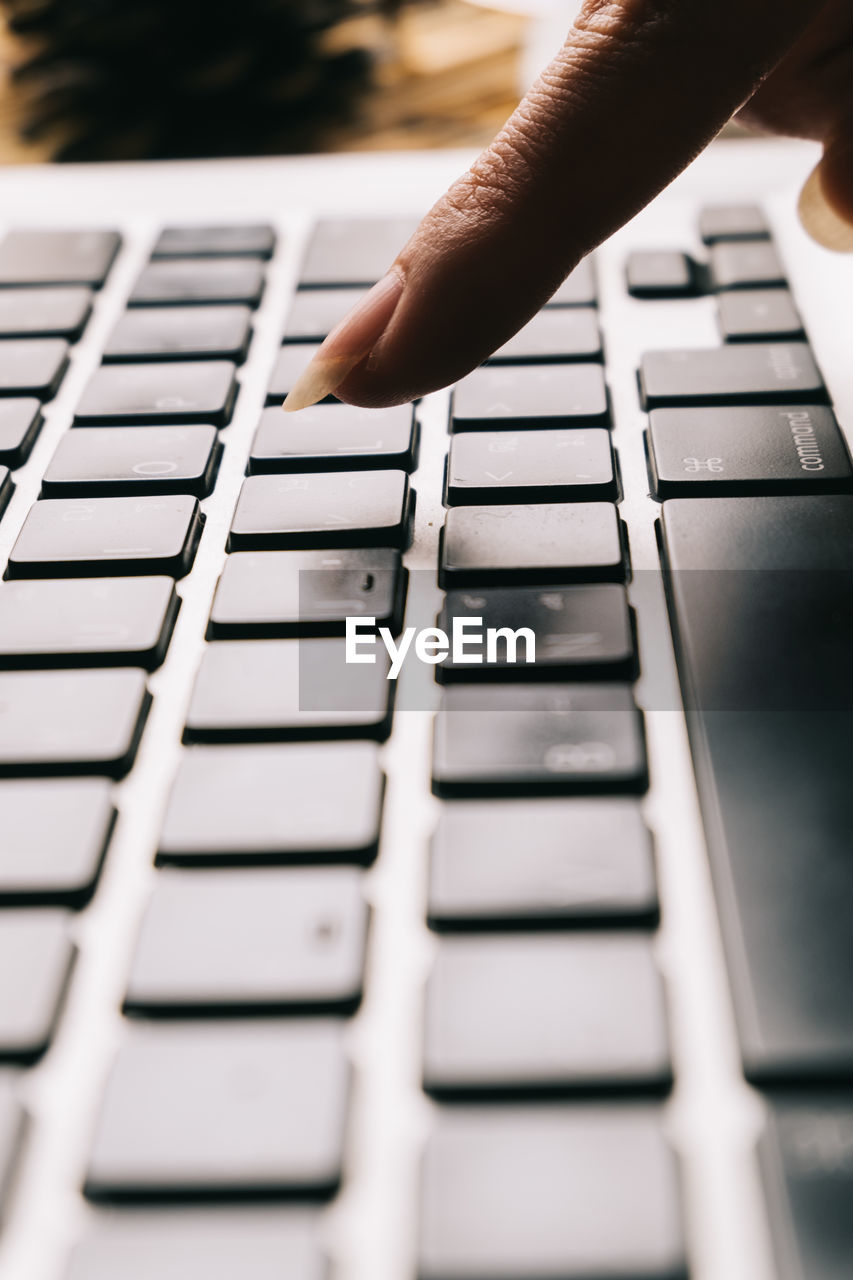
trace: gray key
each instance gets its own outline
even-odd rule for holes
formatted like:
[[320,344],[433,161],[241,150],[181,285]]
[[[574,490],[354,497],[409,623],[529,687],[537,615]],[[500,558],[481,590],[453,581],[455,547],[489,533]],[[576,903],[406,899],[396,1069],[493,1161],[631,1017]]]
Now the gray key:
[[231,528],[229,548],[235,550],[376,545],[405,546],[409,538],[410,495],[408,474],[397,470],[306,473],[286,476],[274,475],[250,476],[243,484]]
[[672,1084],[662,981],[653,963],[650,940],[644,935],[599,933],[573,937],[562,935],[445,938],[439,943],[427,988],[423,1086],[430,1093],[446,1098],[556,1095],[587,1091],[664,1091]]
[[20,337],[61,337],[72,341],[77,339],[84,329],[92,310],[92,291],[81,286],[54,288],[0,288],[0,334],[3,338]]
[[257,307],[264,289],[265,273],[263,264],[250,259],[237,257],[232,259],[224,258],[207,260],[189,259],[174,259],[154,262],[144,268],[128,300],[129,307],[165,304],[207,305],[213,303],[236,303]]
[[570,427],[575,426],[609,426],[608,397],[602,367],[597,364],[551,365],[484,366],[462,379],[454,390],[451,410],[453,431],[507,427],[534,426]]
[[121,316],[108,341],[102,356],[105,362],[176,360],[207,358],[227,359],[239,364],[246,358],[251,332],[251,312],[247,307],[239,305],[204,306],[175,306],[131,309]]
[[659,1109],[648,1105],[448,1109],[440,1110],[426,1151],[423,1170],[419,1280],[605,1280],[680,1280],[687,1275],[676,1164],[663,1136]]
[[13,776],[86,773],[122,777],[131,767],[150,702],[143,671],[131,667],[113,670],[22,672],[0,674],[0,774]]
[[25,1115],[14,1090],[14,1077],[0,1077],[0,1223],[3,1218],[8,1196],[11,1191],[15,1170],[25,1127]]
[[786,288],[734,290],[722,293],[717,300],[719,322],[723,340],[730,342],[790,340],[803,338],[803,325],[790,293]]
[[40,402],[34,398],[0,400],[0,463],[13,468],[20,466],[26,461],[43,423]]
[[263,1196],[328,1196],[340,1183],[350,1073],[341,1045],[340,1022],[247,1023],[240,1026],[135,1026],[126,1036],[110,1073],[100,1110],[84,1190],[94,1200],[138,1200],[207,1196],[229,1199]]
[[281,741],[322,738],[386,738],[390,730],[392,685],[387,678],[389,663],[385,650],[374,664],[347,664],[343,639],[338,638],[216,641],[207,646],[195,681],[184,734],[186,741],[235,742]]
[[684,252],[643,250],[631,253],[626,264],[626,280],[628,292],[635,297],[645,299],[690,297],[698,292],[697,266]]
[[152,670],[162,662],[178,612],[179,602],[172,578],[165,577],[117,579],[53,579],[0,583],[0,668],[24,668],[138,665]]
[[570,274],[552,296],[546,306],[551,307],[582,306],[595,306],[597,302],[597,290],[593,257],[586,257]]
[[541,363],[554,363],[602,360],[601,336],[596,312],[590,308],[569,308],[547,307],[538,313],[511,338],[489,357],[488,364]]
[[369,742],[327,744],[191,748],[183,757],[170,798],[160,842],[158,862],[193,866],[307,862],[363,863],[373,860],[379,837],[384,784],[376,746]]
[[365,219],[322,219],[317,222],[308,245],[300,276],[301,286],[369,286],[381,279],[418,224],[417,218],[391,217]]
[[809,348],[805,343],[730,344],[720,348],[646,352],[642,359],[639,377],[642,403],[645,409],[680,405],[775,404],[820,402],[826,400],[826,390]]
[[197,425],[180,427],[154,426],[148,427],[78,428],[63,435],[44,476],[41,493],[47,497],[115,496],[145,494],[182,493],[204,497],[211,491],[222,451],[216,427]]
[[237,391],[235,364],[228,361],[208,360],[136,364],[104,365],[95,372],[84,390],[74,420],[83,425],[94,425],[206,423],[223,426],[229,423]]
[[210,635],[219,638],[344,635],[346,617],[375,617],[378,625],[389,626],[395,635],[401,623],[405,583],[399,552],[383,547],[366,549],[346,548],[323,551],[235,552],[227,558],[214,600],[210,622]]
[[709,245],[721,241],[738,241],[763,240],[769,238],[770,228],[759,205],[717,205],[707,206],[701,211],[699,228],[703,241]]
[[278,406],[264,410],[252,445],[248,468],[250,473],[288,473],[325,470],[384,469],[412,470],[417,439],[415,418],[411,405],[394,406],[386,409],[366,409],[340,404],[320,404],[301,411],[298,415],[284,414]]
[[433,767],[433,790],[440,796],[461,797],[615,792],[642,793],[647,783],[642,719],[628,685],[558,685],[507,684],[496,686],[456,685],[446,688],[435,725]]
[[275,247],[276,237],[273,227],[267,224],[243,224],[197,225],[188,224],[181,226],[168,226],[161,231],[151,255],[153,260],[177,257],[198,258],[240,256],[270,258]]
[[601,429],[545,430],[526,429],[521,432],[467,432],[453,436],[448,457],[445,486],[448,505],[488,503],[493,500],[508,504],[540,501],[553,503],[616,498],[617,486],[610,432]]
[[121,244],[121,238],[117,232],[90,230],[15,229],[8,232],[0,244],[0,286],[20,285],[84,284],[99,287],[104,282]]
[[559,928],[588,924],[653,924],[657,915],[657,896],[650,834],[635,802],[628,800],[538,800],[530,801],[455,801],[442,807],[431,850],[428,915],[429,924],[438,930]]
[[[281,347],[275,359],[266,396],[266,405],[280,405],[310,361],[319,349],[319,344],[295,344],[291,343]],[[331,393],[320,403],[339,403]]]
[[12,551],[7,572],[10,578],[38,577],[171,574],[174,578],[183,576],[191,566],[201,533],[202,521],[198,500],[190,496],[165,495],[157,497],[130,497],[40,500],[32,506]]
[[579,503],[571,504],[503,505],[452,508],[448,513],[443,533],[440,580],[443,586],[485,586],[494,584],[621,580],[626,576],[622,532],[616,507],[606,503]]
[[14,485],[9,471],[7,467],[0,465],[0,516],[3,513],[10,499],[14,489]]
[[91,897],[113,828],[115,814],[108,782],[96,777],[68,780],[20,780],[0,782],[0,811],[3,815],[3,840],[0,844],[0,906],[62,905],[80,907]]
[[0,916],[0,973],[6,975],[0,989],[0,1062],[31,1063],[44,1053],[52,1037],[69,979],[74,958],[74,950],[67,931],[67,917],[63,911],[4,911]]
[[284,333],[284,342],[321,342],[365,294],[363,288],[312,288],[301,289],[293,295]]
[[160,872],[143,918],[125,999],[126,1012],[166,1015],[313,1012],[353,1012],[361,998],[368,911],[360,890],[361,872],[351,868],[295,869],[283,870]]
[[62,338],[41,338],[37,339],[12,339],[0,341],[0,396],[32,396],[46,401],[54,396],[68,367],[68,343]]
[[773,244],[768,241],[756,243],[718,243],[711,247],[709,258],[709,269],[711,284],[717,290],[763,287],[776,285],[781,286],[786,283],[784,269]]

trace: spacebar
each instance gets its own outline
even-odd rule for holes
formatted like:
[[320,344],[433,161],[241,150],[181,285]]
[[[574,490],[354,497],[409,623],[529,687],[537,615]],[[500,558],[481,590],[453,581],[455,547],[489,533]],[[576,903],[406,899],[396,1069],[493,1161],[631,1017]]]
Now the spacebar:
[[853,926],[853,495],[665,501],[662,508],[661,543],[677,657],[746,1074],[756,1083],[830,1081],[853,1073]]

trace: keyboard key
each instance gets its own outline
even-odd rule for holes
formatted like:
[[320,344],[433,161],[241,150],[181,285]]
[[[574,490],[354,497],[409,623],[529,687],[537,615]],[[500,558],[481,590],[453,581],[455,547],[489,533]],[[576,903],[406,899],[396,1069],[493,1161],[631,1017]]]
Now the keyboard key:
[[0,514],[1,516],[8,503],[14,489],[14,485],[11,476],[7,467],[0,465]]
[[631,252],[626,265],[626,280],[628,291],[632,296],[643,299],[691,297],[699,291],[696,263],[684,252],[644,250]]
[[773,244],[768,241],[755,243],[719,243],[711,247],[709,258],[709,269],[711,285],[714,289],[721,290],[762,287],[777,285],[782,286],[786,283],[784,269]]
[[241,363],[247,354],[251,332],[251,312],[246,306],[156,307],[129,310],[122,315],[104,349],[103,358],[105,362],[147,361],[216,358]]
[[760,1082],[850,1080],[853,1069],[853,1012],[846,975],[853,971],[853,933],[848,924],[853,905],[853,794],[850,787],[851,684],[849,655],[853,646],[853,495],[669,500],[662,508],[663,551],[679,642],[677,652],[694,752],[703,763],[697,774],[715,880],[726,889],[717,897],[747,1077]]
[[790,293],[786,288],[734,290],[720,294],[718,301],[718,315],[723,340],[729,342],[769,341],[804,338],[803,327]]
[[0,989],[0,1062],[31,1063],[42,1055],[52,1036],[69,979],[75,952],[67,932],[67,917],[62,911],[4,911],[0,916],[0,972],[7,976]]
[[588,257],[581,262],[556,291],[546,305],[550,307],[583,306],[595,306],[597,302],[597,290],[593,258]]
[[114,231],[71,230],[63,231],[45,229],[33,230],[18,229],[9,232],[0,243],[0,286],[81,284],[100,287],[104,282],[121,244],[121,237]]
[[417,435],[414,413],[411,404],[381,409],[364,409],[349,405],[324,403],[301,411],[298,415],[284,414],[277,406],[264,410],[252,445],[249,467],[250,474],[330,470],[381,469],[398,469],[408,471],[413,470]]
[[265,272],[262,263],[246,258],[220,258],[207,261],[175,259],[154,262],[144,268],[128,299],[129,307],[171,304],[184,304],[237,303],[257,308],[264,290]]
[[608,398],[602,367],[596,364],[551,365],[487,366],[476,370],[457,384],[452,399],[452,431],[462,431],[486,428],[532,426],[607,426],[609,422]]
[[124,1011],[149,1015],[353,1012],[361,998],[368,915],[360,886],[362,872],[349,868],[279,870],[162,872],[147,906],[135,952]]
[[455,801],[442,807],[431,849],[428,915],[429,926],[442,931],[457,930],[557,928],[591,924],[652,924],[657,918],[657,897],[650,835],[636,803],[628,800],[536,800],[530,801]]
[[49,498],[121,496],[143,494],[193,494],[202,498],[211,491],[222,451],[216,427],[199,425],[182,427],[157,426],[77,428],[63,435],[44,476],[41,493]]
[[601,336],[596,312],[590,308],[566,308],[548,307],[537,314],[489,358],[488,364],[541,363],[553,363],[577,361],[597,361],[602,359]]
[[301,289],[293,295],[284,333],[284,341],[288,343],[321,342],[365,294],[363,288],[325,288],[321,289]]
[[134,665],[153,670],[163,661],[180,605],[171,577],[140,577],[12,581],[0,583],[0,669]]
[[650,939],[643,935],[601,933],[579,936],[447,937],[439,943],[427,988],[424,1060],[425,1091],[443,1098],[533,1096],[600,1090],[665,1091],[672,1082],[662,982],[652,959]]
[[92,311],[92,291],[84,286],[52,288],[0,288],[0,338],[61,337],[73,342],[81,335]]
[[525,663],[523,642],[519,641],[517,650],[520,660],[509,662],[507,644],[496,645],[497,661],[487,662],[488,649],[472,637],[465,637],[465,655],[479,659],[478,665],[454,661],[452,650],[446,661],[435,669],[440,681],[536,678],[558,679],[615,678],[632,676],[636,665],[631,617],[624,588],[615,584],[598,584],[540,590],[535,588],[487,589],[481,592],[449,591],[438,624],[451,636],[458,619],[481,618],[483,630],[507,628],[514,632],[526,627],[535,635],[535,663]]
[[32,396],[42,400],[52,399],[58,389],[69,363],[67,342],[59,338],[38,339],[11,339],[0,341],[0,396]]
[[452,437],[446,473],[446,500],[449,505],[489,503],[492,499],[503,503],[546,502],[565,502],[615,498],[618,493],[609,431],[599,429],[541,430],[526,429],[522,432],[468,432]]
[[96,777],[68,780],[17,780],[0,782],[0,809],[3,815],[3,841],[0,845],[0,906],[63,905],[77,907],[84,905],[90,898],[100,871],[115,819],[109,783]]
[[[281,347],[274,364],[266,397],[266,405],[280,405],[319,348],[319,344],[309,344],[288,344]],[[329,395],[320,403],[325,404],[339,404],[333,395]]]
[[643,792],[647,779],[642,718],[628,685],[504,685],[488,687],[461,685],[447,687],[435,724],[433,766],[433,790],[438,796],[456,797]]
[[500,584],[621,580],[626,574],[621,526],[616,508],[606,502],[515,506],[462,507],[449,509],[444,529],[439,578],[445,587]]
[[776,1247],[779,1275],[788,1280],[842,1280],[849,1274],[853,1248],[853,1220],[849,1211],[853,1196],[853,1169],[849,1156],[853,1123],[853,1100],[849,1088],[843,1092],[813,1092],[769,1098],[769,1126],[761,1142],[761,1164],[769,1210],[771,1237]]
[[408,476],[402,470],[328,472],[283,476],[271,475],[251,476],[243,483],[231,529],[229,549],[317,548],[350,545],[388,545],[402,547],[409,541],[410,496]]
[[786,407],[659,409],[651,413],[648,433],[650,474],[654,493],[660,498],[721,495],[810,492],[849,490],[853,485],[853,470],[847,448],[831,409],[825,406],[790,406]]
[[770,229],[762,210],[757,205],[715,205],[705,207],[700,214],[700,233],[704,243],[711,245],[719,241],[738,241],[763,240],[769,237]]
[[222,747],[193,747],[184,756],[173,787],[160,843],[158,862],[192,866],[308,862],[367,863],[374,857],[379,836],[384,781],[374,743],[354,742],[304,745]]
[[76,577],[167,574],[181,578],[191,567],[200,536],[202,519],[197,500],[190,496],[160,496],[40,500],[32,506],[10,556],[7,577],[14,578]]
[[230,361],[209,361],[111,365],[102,366],[91,378],[78,405],[75,421],[84,425],[113,425],[155,423],[210,423],[221,427],[229,423],[237,392],[236,369]]
[[202,225],[168,226],[162,230],[152,252],[152,259],[179,258],[235,257],[244,256],[268,259],[272,255],[276,241],[274,228],[266,224],[223,224],[210,226]]
[[617,1280],[682,1280],[686,1273],[677,1167],[664,1138],[657,1106],[625,1104],[618,1106],[478,1108],[440,1108],[426,1151],[423,1168],[419,1280],[591,1280],[592,1276]]
[[3,1216],[11,1188],[25,1126],[25,1115],[16,1097],[12,1078],[0,1078],[0,1220]]
[[339,638],[217,641],[207,646],[195,682],[184,735],[187,741],[248,742],[327,738],[386,738],[390,732],[392,684],[387,679],[389,663],[384,651],[374,664],[346,664],[343,640]]
[[294,1195],[324,1197],[334,1192],[340,1181],[350,1072],[341,1046],[340,1023],[316,1021],[285,1024],[256,1022],[239,1026],[134,1026],[126,1037],[109,1076],[99,1116],[84,1191],[93,1200],[148,1200],[213,1196],[219,1199]]
[[20,399],[0,399],[0,463],[12,468],[20,467],[27,459],[43,423],[40,402],[34,398],[22,398]]
[[121,777],[131,768],[151,699],[146,688],[144,671],[124,667],[118,670],[25,672],[0,674],[0,774],[11,776],[85,773]]
[[805,343],[728,344],[720,348],[647,352],[642,358],[639,378],[642,403],[646,410],[669,405],[813,403],[826,400],[826,390],[809,348]]
[[210,634],[217,638],[227,638],[344,635],[346,617],[375,617],[379,626],[388,626],[395,635],[401,626],[405,581],[399,553],[389,548],[351,549],[324,551],[302,551],[233,553],[227,558],[211,611]]
[[301,270],[300,281],[301,286],[359,286],[365,288],[380,280],[418,225],[418,218],[393,217],[366,219],[322,219],[317,222],[311,236]]

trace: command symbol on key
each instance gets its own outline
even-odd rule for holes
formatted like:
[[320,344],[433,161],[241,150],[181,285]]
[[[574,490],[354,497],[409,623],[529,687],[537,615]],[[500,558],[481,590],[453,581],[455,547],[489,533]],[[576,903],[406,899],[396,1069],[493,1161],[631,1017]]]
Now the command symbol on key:
[[689,474],[697,474],[702,472],[719,473],[724,470],[723,461],[720,457],[711,457],[701,460],[696,457],[687,457],[682,460],[685,464],[684,471]]

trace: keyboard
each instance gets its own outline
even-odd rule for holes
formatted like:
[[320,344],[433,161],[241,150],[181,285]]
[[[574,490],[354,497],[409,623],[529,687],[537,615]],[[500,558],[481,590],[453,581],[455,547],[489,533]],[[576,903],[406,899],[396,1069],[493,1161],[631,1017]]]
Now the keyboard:
[[[451,154],[10,170],[0,177],[0,933],[0,1275],[6,1280],[832,1280],[853,1274],[853,931],[850,644],[853,639],[853,383],[849,355],[853,266],[809,243],[794,221],[794,194],[815,160],[808,144],[718,142],[645,213],[578,267],[543,310],[475,372],[414,406],[365,412],[330,401],[291,417],[279,405],[324,335],[384,270],[420,215],[468,159]],[[489,661],[413,646],[389,680],[405,628],[452,630],[474,616],[496,633],[534,633],[534,661],[496,641]],[[390,638],[371,664],[346,661],[347,619]]]

